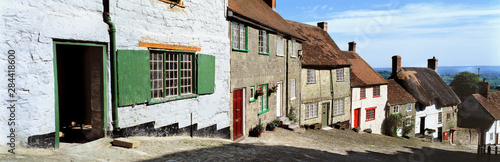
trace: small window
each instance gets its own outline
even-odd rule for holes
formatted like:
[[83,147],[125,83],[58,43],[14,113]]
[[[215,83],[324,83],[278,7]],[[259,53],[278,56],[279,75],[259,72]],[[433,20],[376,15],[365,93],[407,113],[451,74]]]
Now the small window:
[[374,86],[373,89],[373,97],[380,97],[380,86]]
[[296,42],[297,41],[293,40],[291,42],[291,48],[292,52],[291,57],[297,57],[297,53],[295,44]]
[[259,105],[258,106],[259,110],[259,114],[262,114],[269,111],[268,104],[268,94],[267,96],[268,85],[266,84],[264,84],[259,86],[259,90],[262,90],[263,94],[258,96]]
[[336,99],[338,100],[334,100],[333,111],[333,115],[339,115],[344,114],[344,99]]
[[336,71],[336,81],[339,82],[344,81],[344,69],[342,68],[338,69]]
[[394,106],[393,111],[393,113],[399,113],[399,105],[395,105],[397,106]]
[[310,84],[314,84],[315,82],[315,70],[313,69],[307,69],[307,83]]
[[277,50],[277,56],[284,56],[284,50],[285,52],[284,48],[283,37],[278,35],[277,38],[276,46]]
[[490,135],[490,140],[491,140],[495,139],[493,137],[493,133],[490,133],[489,137]]
[[408,112],[412,110],[411,105],[411,103],[408,103],[406,106],[407,113]]
[[259,33],[259,54],[264,54],[269,55],[269,50],[268,45],[269,41],[268,38],[269,34],[264,30],[260,30]]
[[236,22],[232,22],[232,46],[233,50],[243,51],[247,51],[247,29],[245,25],[241,23]]
[[447,115],[447,121],[451,120],[451,112],[446,113]]
[[360,99],[365,99],[366,97],[366,88],[365,87],[361,87],[360,90]]
[[250,98],[249,102],[253,102],[256,101],[255,94],[255,86],[251,86],[250,89]]
[[374,108],[366,108],[366,121],[376,120],[375,119],[375,113],[376,107],[372,107]]
[[442,123],[442,112],[439,112],[438,115],[438,124],[441,123]]
[[305,105],[306,109],[305,110],[306,119],[314,118],[318,117],[318,114],[317,103],[313,104],[309,104]]
[[296,97],[295,93],[296,89],[295,91],[296,88],[295,79],[290,79],[290,84],[289,82],[290,86],[290,100],[294,100]]

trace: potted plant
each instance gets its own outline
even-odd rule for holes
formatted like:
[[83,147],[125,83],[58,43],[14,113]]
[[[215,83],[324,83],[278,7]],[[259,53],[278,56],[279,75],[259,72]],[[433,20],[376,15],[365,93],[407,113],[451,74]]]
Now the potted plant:
[[272,92],[270,93],[275,92],[276,92],[278,87],[278,85],[274,84],[272,84],[274,85],[269,88],[269,92]]
[[279,121],[275,120],[274,120],[270,122],[269,122],[266,127],[267,130],[270,131],[275,131],[279,124]]
[[310,125],[310,129],[318,129],[319,130],[320,129],[322,125],[320,123],[317,123]]
[[346,124],[344,123],[338,123],[337,125],[338,129],[345,130],[346,126]]
[[435,129],[426,128],[425,131],[427,131],[428,134],[433,134],[435,131]]
[[371,128],[366,128],[368,129],[364,129],[363,132],[369,133],[373,133],[372,132]]
[[255,127],[251,129],[250,134],[251,136],[256,137],[260,137],[264,131],[264,128],[261,123],[261,121],[259,118],[259,124],[255,126]]
[[304,124],[304,128],[307,129],[309,129],[310,124],[309,126],[309,124]]
[[356,132],[359,132],[360,128],[358,127],[354,127],[352,130]]
[[262,89],[262,87],[258,87],[260,88],[256,90],[255,93],[256,96],[262,96],[264,93]]

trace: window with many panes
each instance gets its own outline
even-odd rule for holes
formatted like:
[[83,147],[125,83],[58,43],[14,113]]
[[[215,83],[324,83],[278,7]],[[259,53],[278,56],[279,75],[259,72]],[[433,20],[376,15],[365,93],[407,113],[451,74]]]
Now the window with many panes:
[[295,79],[290,79],[290,84],[289,82],[290,86],[290,100],[294,100],[296,97],[295,92],[296,92],[295,88],[296,89]]
[[284,42],[285,42],[283,38],[283,37],[278,35],[277,38],[276,46],[277,48],[277,56],[284,56],[284,50],[285,52],[284,45],[285,47]]
[[292,49],[291,57],[297,57],[297,52],[295,44],[296,42],[297,41],[293,40],[291,42],[291,51]]
[[411,103],[408,103],[406,106],[406,108],[407,112],[412,110],[411,105]]
[[373,89],[373,97],[380,97],[380,86],[374,86]]
[[336,81],[340,82],[343,81],[344,81],[344,69],[342,68],[338,69],[336,69]]
[[261,54],[265,54],[269,55],[269,50],[268,45],[269,41],[268,38],[269,34],[264,30],[260,30],[259,33],[259,53]]
[[307,69],[307,83],[310,84],[314,84],[315,82],[315,70],[313,69]]
[[399,105],[395,105],[393,109],[393,113],[399,113]]
[[151,88],[151,98],[159,98],[189,94],[193,93],[193,55],[189,53],[170,53],[153,51],[150,55]]
[[344,114],[344,99],[336,99],[335,101],[334,99],[333,111],[333,115],[339,115]]
[[372,107],[374,108],[366,108],[366,121],[374,120],[375,118],[375,111],[376,107]]
[[318,107],[317,109],[318,104],[316,103],[314,104],[307,104],[305,105],[306,109],[305,110],[306,119],[314,118],[318,117]]
[[259,86],[259,90],[262,90],[263,94],[258,96],[258,100],[259,106],[258,104],[259,114],[262,114],[269,111],[268,102],[268,95],[267,91],[268,89],[268,85],[266,84],[264,84]]
[[439,112],[438,115],[438,123],[442,123],[442,112]]
[[241,23],[236,22],[232,22],[232,46],[233,50],[247,51],[247,29],[245,25]]
[[365,99],[366,97],[366,88],[365,87],[361,87],[360,90],[360,99]]

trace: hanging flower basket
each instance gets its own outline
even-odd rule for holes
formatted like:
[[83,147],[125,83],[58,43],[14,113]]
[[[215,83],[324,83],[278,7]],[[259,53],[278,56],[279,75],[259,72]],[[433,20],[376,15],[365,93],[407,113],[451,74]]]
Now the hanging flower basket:
[[262,89],[262,87],[261,87],[255,91],[255,94],[258,96],[262,96],[264,93]]
[[273,86],[269,88],[269,92],[272,92],[270,93],[275,92],[276,92],[278,88],[278,85],[273,84]]

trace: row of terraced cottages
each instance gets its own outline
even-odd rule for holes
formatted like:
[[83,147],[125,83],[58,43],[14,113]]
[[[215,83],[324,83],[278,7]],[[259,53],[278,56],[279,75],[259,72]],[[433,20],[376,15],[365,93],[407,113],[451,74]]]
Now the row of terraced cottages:
[[[367,64],[355,51],[356,42],[349,43],[349,51],[341,51],[327,32],[327,22],[321,22],[316,26],[285,20],[275,10],[276,0],[216,0],[209,3],[190,0],[110,1],[87,1],[83,4],[70,1],[56,1],[50,0],[43,3],[7,2],[3,16],[5,26],[0,46],[3,51],[15,51],[16,61],[16,95],[11,98],[5,93],[0,94],[4,98],[13,99],[2,104],[16,104],[15,119],[16,125],[1,125],[0,136],[6,137],[15,134],[14,144],[30,147],[58,148],[60,142],[86,142],[108,136],[112,137],[142,135],[153,136],[189,135],[194,136],[215,136],[235,140],[244,139],[259,122],[266,123],[295,111],[299,125],[319,123],[324,127],[345,124],[349,128],[372,129],[374,133],[382,133],[382,124],[386,116],[393,113],[403,113],[415,126],[415,133],[422,133],[427,128],[446,131],[456,125],[447,124],[455,122],[456,97],[434,70],[427,68],[402,68],[396,58],[392,80],[386,81]],[[7,111],[3,111],[0,121],[8,123],[10,119]],[[12,139],[0,138],[2,144],[11,143]],[[0,61],[5,63],[7,57],[2,57]]]

